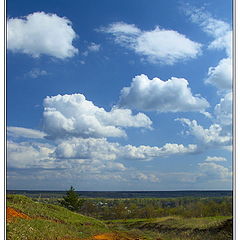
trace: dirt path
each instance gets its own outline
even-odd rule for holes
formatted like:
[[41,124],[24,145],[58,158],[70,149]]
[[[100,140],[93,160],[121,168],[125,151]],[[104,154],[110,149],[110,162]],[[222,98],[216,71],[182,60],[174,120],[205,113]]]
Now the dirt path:
[[137,238],[133,238],[129,236],[125,236],[124,234],[124,236],[117,233],[106,233],[104,234],[96,235],[91,238],[94,240],[141,240]]
[[94,236],[93,235],[93,239],[100,240],[112,240],[123,239],[121,238],[117,234],[109,233],[104,233],[106,234],[102,234]]
[[117,233],[106,233],[102,234],[96,235],[86,239],[72,238],[66,238],[60,240],[139,240],[141,239],[129,237],[123,236]]

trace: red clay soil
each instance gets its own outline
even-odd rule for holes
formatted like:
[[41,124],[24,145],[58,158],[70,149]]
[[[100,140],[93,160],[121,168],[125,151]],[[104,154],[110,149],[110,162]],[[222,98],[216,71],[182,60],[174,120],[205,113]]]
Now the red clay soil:
[[31,219],[30,217],[25,214],[20,212],[20,211],[15,210],[14,208],[8,207],[7,208],[7,221],[8,223],[13,221],[14,219],[19,218],[27,219]]
[[119,234],[109,233],[104,233],[106,234],[96,235],[92,238],[95,240],[129,240],[132,238],[128,238],[121,236],[117,235]]
[[65,238],[60,240],[138,240],[140,239],[128,237],[119,235],[120,234],[114,233],[103,233],[105,234],[96,235],[92,237],[87,239],[71,238]]
[[105,234],[96,235],[91,238],[91,240],[139,240],[139,239],[124,235],[124,236],[120,234],[116,233],[103,233]]

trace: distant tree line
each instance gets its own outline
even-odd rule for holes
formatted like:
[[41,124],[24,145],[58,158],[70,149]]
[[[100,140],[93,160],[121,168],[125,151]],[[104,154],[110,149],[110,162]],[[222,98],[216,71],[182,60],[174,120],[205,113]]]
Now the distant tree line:
[[177,215],[175,216],[192,217],[199,217],[222,216],[232,216],[232,197],[199,198],[194,197],[192,198],[189,197],[165,199],[149,198],[125,199],[82,199],[76,192],[72,186],[60,202],[61,205],[71,210],[90,216],[105,220],[120,219],[143,218],[152,218]]

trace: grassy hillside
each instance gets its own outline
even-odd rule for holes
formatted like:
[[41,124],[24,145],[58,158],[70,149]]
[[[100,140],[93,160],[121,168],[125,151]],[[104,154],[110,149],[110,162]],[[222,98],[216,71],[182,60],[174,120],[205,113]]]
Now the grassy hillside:
[[120,220],[106,221],[109,227],[120,230],[121,229],[127,229],[131,230],[136,229],[140,230],[149,236],[154,236],[154,239],[163,240],[227,240],[232,240],[232,217],[227,217],[223,216],[215,217],[193,218],[186,218],[175,216],[170,217],[166,217],[150,219],[140,219]]
[[[62,207],[54,205],[35,202],[28,198],[23,196],[17,195],[7,195],[7,206],[10,212],[10,215],[7,224],[7,240],[29,239],[30,240],[35,239],[39,240],[54,239],[75,239],[86,238],[98,234],[110,231],[108,227],[103,223],[101,221],[72,212]],[[14,215],[20,214],[20,216],[11,216]]]
[[24,196],[18,195],[7,195],[7,240],[77,240],[81,239],[88,240],[152,240],[228,240],[232,239],[232,217],[223,216],[191,218],[186,218],[178,216],[172,216],[157,218],[125,219],[102,221],[70,211],[65,208],[56,205],[38,202]]

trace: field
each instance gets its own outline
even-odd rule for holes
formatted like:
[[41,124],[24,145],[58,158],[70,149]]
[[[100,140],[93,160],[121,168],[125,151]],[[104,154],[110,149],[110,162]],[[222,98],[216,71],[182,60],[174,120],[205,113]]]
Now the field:
[[[199,198],[151,199],[83,199],[80,212],[73,212],[59,205],[58,199],[33,199],[20,195],[7,195],[7,240],[20,240],[24,239],[31,240],[51,240],[78,239],[133,240],[133,239],[148,240],[228,240],[232,239],[232,231],[231,198],[227,197],[219,198],[205,198],[200,201]],[[199,212],[200,206],[205,211]],[[187,217],[182,214],[187,212]],[[211,209],[206,207],[210,205]],[[56,204],[48,204],[52,202]],[[214,208],[211,212],[212,206]]]

